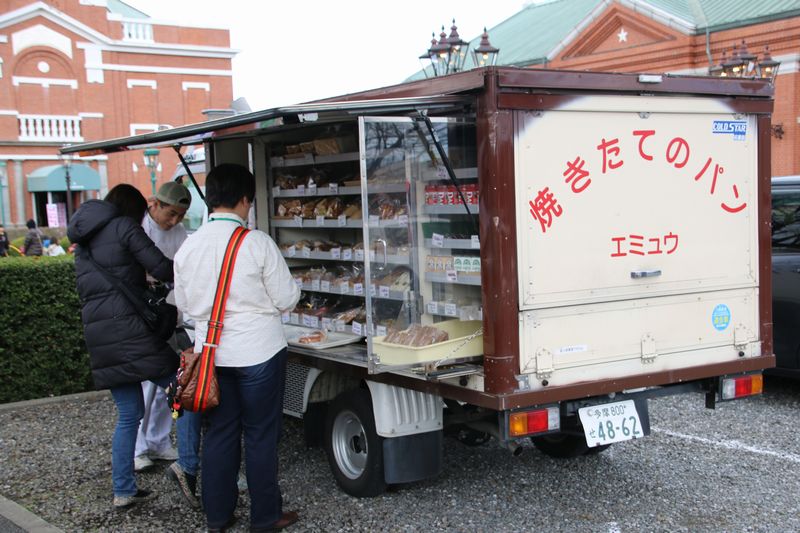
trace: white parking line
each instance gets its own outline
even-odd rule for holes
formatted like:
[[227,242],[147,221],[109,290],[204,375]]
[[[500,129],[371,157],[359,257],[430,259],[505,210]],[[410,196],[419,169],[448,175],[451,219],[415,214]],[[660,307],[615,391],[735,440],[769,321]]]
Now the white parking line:
[[733,440],[713,440],[701,437],[653,427],[651,431],[682,439],[698,442],[712,446],[747,452],[767,456],[771,456],[795,463],[800,464],[800,455],[777,452],[771,450],[763,449],[747,445],[739,441]]

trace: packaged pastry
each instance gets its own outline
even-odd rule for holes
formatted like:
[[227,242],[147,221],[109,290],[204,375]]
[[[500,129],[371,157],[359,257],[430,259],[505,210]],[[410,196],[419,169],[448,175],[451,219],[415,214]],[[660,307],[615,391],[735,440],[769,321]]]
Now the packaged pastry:
[[391,329],[384,338],[384,342],[408,346],[417,347],[426,346],[449,340],[449,333],[432,326],[422,326],[418,324],[414,324],[402,331]]
[[327,334],[322,330],[315,330],[302,336],[297,341],[302,344],[306,344],[323,342],[327,339]]

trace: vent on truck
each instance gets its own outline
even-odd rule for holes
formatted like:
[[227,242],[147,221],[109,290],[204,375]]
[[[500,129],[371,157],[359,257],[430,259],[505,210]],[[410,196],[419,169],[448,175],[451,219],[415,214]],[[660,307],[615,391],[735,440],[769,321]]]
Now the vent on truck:
[[283,409],[285,413],[297,416],[302,416],[303,410],[303,400],[305,385],[310,369],[307,367],[296,363],[288,362],[286,370],[286,380],[283,404]]

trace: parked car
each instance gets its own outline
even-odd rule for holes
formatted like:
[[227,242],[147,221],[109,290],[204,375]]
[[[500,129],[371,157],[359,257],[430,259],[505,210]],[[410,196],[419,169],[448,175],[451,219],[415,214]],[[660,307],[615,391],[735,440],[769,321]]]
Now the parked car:
[[800,175],[772,178],[772,261],[774,345],[774,352],[776,356],[776,368],[769,373],[795,377],[800,377]]

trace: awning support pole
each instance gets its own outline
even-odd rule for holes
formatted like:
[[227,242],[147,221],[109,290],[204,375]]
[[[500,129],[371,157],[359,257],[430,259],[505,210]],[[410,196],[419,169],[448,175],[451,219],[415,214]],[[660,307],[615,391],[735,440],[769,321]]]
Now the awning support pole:
[[[173,148],[178,156],[186,172],[197,191],[201,199],[205,202],[205,197],[187,163],[180,151],[181,144],[174,144]],[[180,181],[180,177],[176,181]]]

